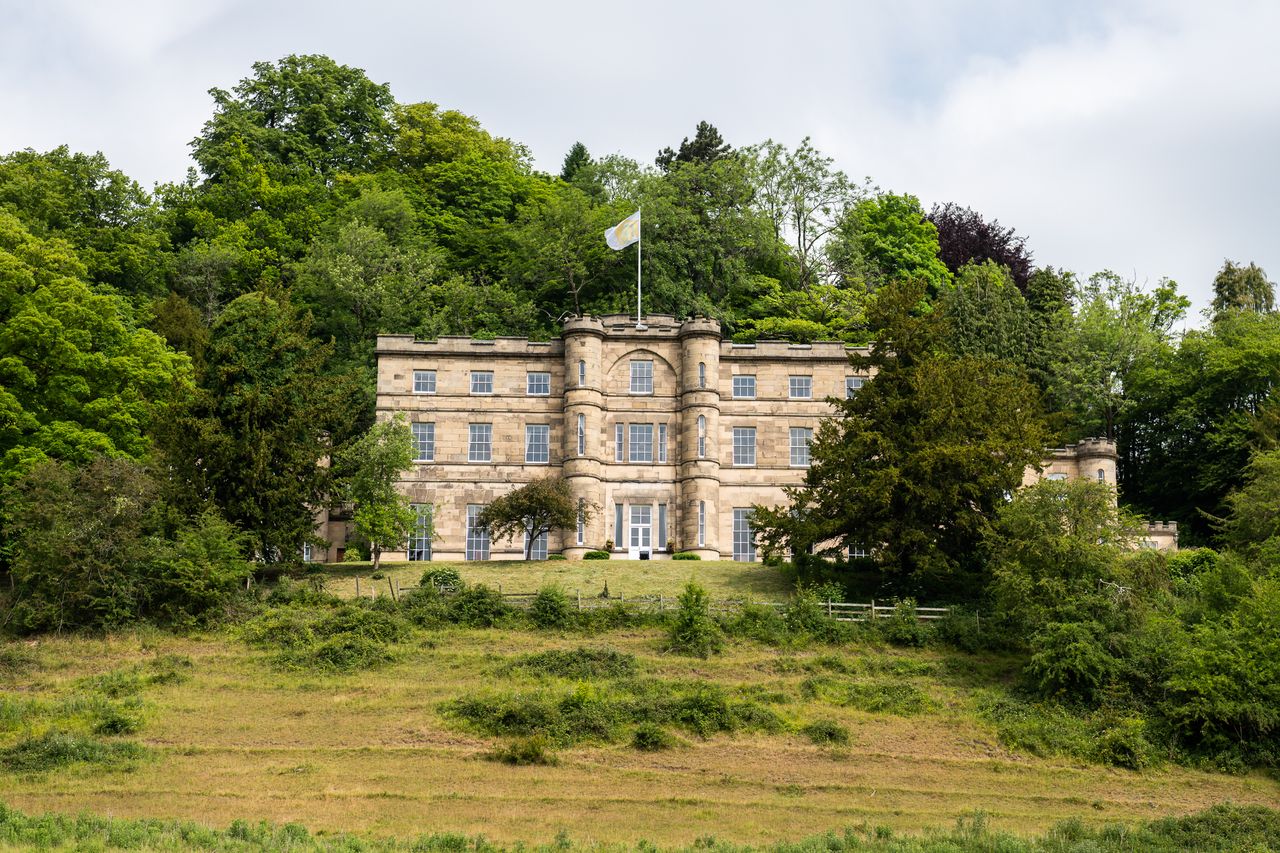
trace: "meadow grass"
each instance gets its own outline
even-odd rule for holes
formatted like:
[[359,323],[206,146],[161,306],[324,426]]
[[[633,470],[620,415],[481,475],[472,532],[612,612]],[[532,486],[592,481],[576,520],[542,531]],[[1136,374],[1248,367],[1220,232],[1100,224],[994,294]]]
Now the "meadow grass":
[[[432,833],[481,834],[497,844],[550,844],[563,832],[582,845],[653,843],[686,846],[708,835],[727,843],[771,844],[867,824],[910,833],[953,826],[958,816],[980,809],[995,830],[1030,835],[1068,818],[1088,827],[1190,813],[1220,802],[1273,805],[1280,801],[1280,782],[1262,773],[1231,776],[1167,765],[1137,773],[1013,748],[982,709],[992,691],[1003,690],[1009,667],[998,660],[933,649],[898,650],[869,644],[778,649],[730,637],[723,653],[703,660],[664,653],[660,627],[619,629],[587,638],[570,632],[449,628],[395,633],[395,660],[369,671],[281,668],[272,649],[253,645],[231,631],[182,637],[146,631],[104,637],[47,637],[17,666],[0,668],[0,693],[16,704],[13,725],[0,729],[0,749],[40,733],[25,728],[23,707],[65,708],[68,697],[140,679],[143,726],[125,739],[146,749],[147,759],[118,765],[71,761],[53,773],[0,773],[0,802],[26,813],[56,812],[189,820],[220,828],[237,821],[301,824],[311,832],[406,838]],[[449,712],[451,702],[497,696],[533,696],[554,704],[574,695],[580,683],[622,721],[599,737],[546,738],[535,727],[504,734]],[[658,691],[690,696],[699,684],[747,710],[766,708],[782,725],[763,725],[766,715],[724,729],[683,724],[669,705],[645,705]],[[910,684],[913,714],[850,698],[853,684]],[[805,681],[831,679],[812,691]]]

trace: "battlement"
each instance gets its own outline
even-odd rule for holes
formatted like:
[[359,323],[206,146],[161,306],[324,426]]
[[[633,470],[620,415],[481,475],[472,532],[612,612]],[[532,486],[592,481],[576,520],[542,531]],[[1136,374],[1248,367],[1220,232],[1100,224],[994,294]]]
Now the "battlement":
[[480,339],[463,336],[442,336],[434,340],[417,340],[411,335],[378,335],[375,352],[380,356],[391,355],[420,356],[425,357],[456,355],[481,355],[493,357],[538,357],[559,356],[563,351],[563,341],[558,339],[549,341],[532,341],[527,338],[504,336],[488,339]]

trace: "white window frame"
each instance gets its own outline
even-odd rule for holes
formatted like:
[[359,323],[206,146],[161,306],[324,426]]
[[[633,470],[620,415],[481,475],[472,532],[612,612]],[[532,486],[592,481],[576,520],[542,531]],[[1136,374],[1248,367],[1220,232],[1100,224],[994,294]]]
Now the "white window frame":
[[698,506],[698,522],[697,543],[699,547],[704,547],[706,540],[706,500],[700,500]]
[[[548,532],[543,530],[534,541],[532,550],[529,553],[530,560],[546,560],[548,555],[548,547],[549,539]],[[524,533],[524,541],[522,546],[525,550],[529,547],[530,532],[527,528]]]
[[410,504],[410,508],[415,517],[414,526],[409,535],[406,545],[406,556],[409,561],[431,561],[432,543],[429,533],[433,510],[432,504]]
[[585,509],[585,498],[579,498],[578,505],[576,527],[576,544],[580,546],[584,544],[585,540],[585,520],[586,516]]
[[586,384],[586,365],[585,360],[578,360],[578,386],[583,388]]
[[790,427],[790,467],[809,467],[811,463],[810,446],[812,442],[813,430],[807,427]]
[[551,387],[551,378],[549,372],[541,371],[531,371],[527,373],[526,392],[527,396],[549,396]]
[[667,522],[667,503],[659,503],[657,507],[657,526],[655,550],[660,551],[666,551],[668,537]]
[[549,452],[550,440],[549,425],[539,424],[527,424],[526,429],[526,448],[525,463],[530,464],[549,464],[550,458]]
[[799,400],[808,400],[812,399],[812,375],[793,375],[789,377],[789,398]]
[[734,508],[733,513],[733,534],[732,553],[734,561],[749,562],[755,562],[756,554],[755,532],[751,526],[751,508]]
[[470,394],[475,395],[492,395],[494,392],[494,371],[487,371],[477,370],[470,373]]
[[705,362],[699,362],[698,367],[698,386],[701,390],[706,388],[706,366]]
[[697,421],[697,458],[706,458],[706,417],[700,414]]
[[633,359],[630,363],[630,393],[634,395],[652,395],[654,391],[654,364],[653,360]]
[[757,377],[752,374],[739,374],[733,376],[732,385],[732,395],[733,399],[756,399],[757,391]]
[[845,380],[845,399],[852,399],[856,394],[866,383],[866,378],[859,376],[847,376]]
[[614,540],[615,548],[626,548],[625,535],[626,535],[624,517],[625,519],[624,503],[615,503],[615,508],[614,529],[615,533]]
[[414,422],[410,425],[414,450],[414,462],[434,462],[434,452],[435,426],[434,422]]
[[435,394],[437,390],[436,370],[415,370],[413,372],[413,393],[418,394]]
[[615,425],[615,461],[620,463],[625,461],[625,426],[620,422]]
[[469,428],[468,462],[477,463],[483,463],[492,462],[492,423],[470,423]]
[[476,524],[476,519],[483,509],[482,505],[468,504],[467,509],[465,539],[465,559],[469,561],[478,560],[489,560],[490,548],[489,534],[487,528],[481,527]]
[[630,429],[628,462],[633,463],[652,464],[654,460],[654,424],[638,424],[634,423],[629,425]]
[[667,424],[661,423],[657,425],[658,438],[657,461],[660,463],[667,463],[668,459],[667,436]]
[[585,414],[579,413],[577,416],[577,456],[585,456],[585,437],[586,433],[585,426]]
[[630,504],[628,535],[628,547],[653,551],[653,510],[651,505],[647,504]]
[[754,467],[756,463],[756,427],[733,427],[733,467]]

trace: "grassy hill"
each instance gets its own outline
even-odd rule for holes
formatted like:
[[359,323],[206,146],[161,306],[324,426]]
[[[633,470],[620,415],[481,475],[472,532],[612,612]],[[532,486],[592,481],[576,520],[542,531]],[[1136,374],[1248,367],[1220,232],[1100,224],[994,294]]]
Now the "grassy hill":
[[[1186,814],[1220,802],[1273,805],[1280,801],[1280,782],[1261,773],[1233,776],[1169,765],[1138,772],[1010,749],[983,708],[1007,691],[1017,660],[930,649],[899,650],[868,640],[842,646],[775,647],[733,639],[723,653],[706,660],[664,654],[660,629],[629,627],[595,633],[465,628],[413,629],[393,644],[393,661],[346,674],[283,664],[274,651],[250,646],[232,630],[184,636],[142,631],[101,638],[56,637],[0,647],[0,748],[8,769],[0,773],[0,803],[28,812],[91,812],[119,817],[179,818],[222,827],[236,820],[302,823],[314,831],[406,836],[437,832],[480,834],[500,843],[546,843],[562,832],[582,843],[687,845],[704,836],[752,845],[794,839],[861,824],[911,832],[953,825],[958,817],[980,809],[996,829],[1032,834],[1070,817],[1091,825]],[[696,721],[670,728],[675,745],[652,752],[633,747],[634,716],[663,696],[718,696],[734,708],[738,725],[700,737]],[[597,709],[576,719],[562,740],[547,745],[555,765],[517,766],[490,759],[515,741],[492,728],[519,728],[521,713],[569,707]],[[106,745],[137,741],[147,752],[70,761],[44,735],[52,727]],[[556,668],[546,660],[581,661],[583,648],[611,651],[617,672]],[[566,653],[555,659],[528,657],[548,650]],[[503,711],[469,718],[465,708]]]

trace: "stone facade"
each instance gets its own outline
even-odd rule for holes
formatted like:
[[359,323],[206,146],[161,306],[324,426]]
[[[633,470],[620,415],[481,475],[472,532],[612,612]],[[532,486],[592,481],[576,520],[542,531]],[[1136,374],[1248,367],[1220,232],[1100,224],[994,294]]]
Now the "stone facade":
[[[736,344],[722,340],[718,322],[700,317],[680,322],[669,316],[647,316],[643,328],[627,315],[568,319],[560,340],[540,343],[511,337],[488,340],[454,337],[418,342],[410,336],[379,335],[377,403],[380,420],[401,413],[418,430],[423,458],[400,484],[413,503],[432,507],[434,533],[429,554],[436,559],[465,559],[468,555],[468,514],[522,483],[555,473],[564,477],[588,511],[583,529],[550,534],[547,550],[574,558],[612,542],[616,556],[669,557],[672,550],[691,551],[706,559],[754,558],[740,510],[784,502],[783,487],[801,483],[807,463],[807,440],[832,410],[826,398],[844,396],[849,380],[861,380],[848,363],[849,348],[840,342]],[[522,558],[523,541],[487,543],[489,559]],[[481,556],[483,542],[472,534],[471,557]],[[409,552],[387,552],[387,559],[405,559]],[[413,557],[427,557],[421,542]]]

